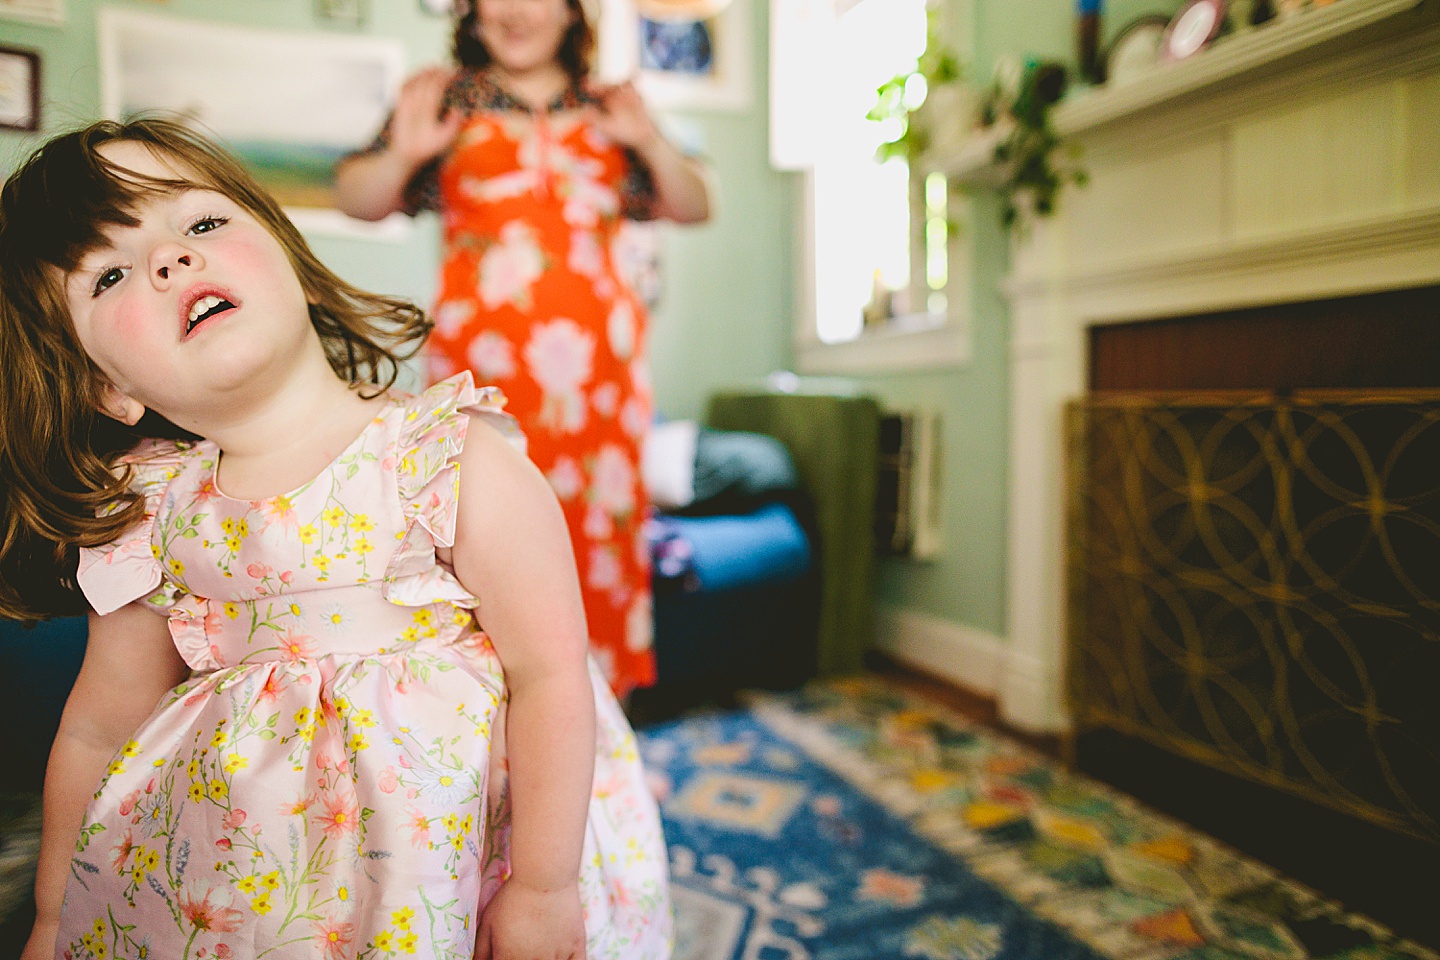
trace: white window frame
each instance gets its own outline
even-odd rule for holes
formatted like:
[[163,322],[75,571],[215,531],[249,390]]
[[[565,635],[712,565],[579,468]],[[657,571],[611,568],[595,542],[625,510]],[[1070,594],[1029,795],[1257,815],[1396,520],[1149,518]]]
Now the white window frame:
[[[950,184],[947,207],[949,220],[957,226],[947,241],[946,309],[941,323],[933,326],[930,314],[921,313],[897,318],[883,327],[865,329],[854,339],[829,344],[819,339],[816,299],[816,200],[813,168],[803,168],[797,246],[800,253],[800,282],[794,338],[797,371],[803,374],[868,374],[960,368],[970,363],[973,353],[973,291],[969,221],[970,202]],[[911,288],[918,294],[910,301],[924,303],[924,215],[923,186],[928,166],[921,160],[911,171]],[[964,38],[969,41],[973,0],[950,0]]]

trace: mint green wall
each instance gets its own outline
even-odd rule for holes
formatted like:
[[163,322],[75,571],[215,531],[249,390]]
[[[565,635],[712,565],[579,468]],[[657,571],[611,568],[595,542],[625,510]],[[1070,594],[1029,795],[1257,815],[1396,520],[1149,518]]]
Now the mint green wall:
[[751,382],[792,364],[795,295],[800,267],[795,228],[802,198],[801,177],[771,170],[768,157],[768,7],[765,0],[751,0],[753,108],[746,113],[692,113],[675,119],[681,140],[710,159],[717,186],[715,217],[702,227],[667,227],[663,263],[665,293],[652,323],[652,364],[659,408],[670,418],[700,418],[706,398],[719,387]]
[[[970,229],[958,242],[970,243],[975,273],[972,293],[973,359],[962,370],[863,378],[864,387],[894,408],[921,405],[938,409],[943,417],[945,551],[934,561],[886,560],[879,565],[878,601],[1002,636],[1005,630],[1005,579],[1008,443],[1008,308],[998,289],[1007,269],[1007,240],[998,223],[994,197],[974,200]],[[1074,3],[1054,0],[962,0],[973,8],[973,47],[963,54],[972,77],[984,82],[999,56],[1034,56],[1074,64]],[[1107,0],[1102,21],[1102,39],[1108,39],[1134,18],[1145,13],[1173,14],[1180,0]],[[958,12],[962,3],[952,0],[952,11]]]
[[[662,258],[664,293],[652,325],[652,365],[659,407],[670,417],[698,417],[707,396],[718,386],[751,380],[790,363],[795,261],[793,218],[799,202],[798,177],[769,170],[766,117],[768,12],[765,0],[751,0],[753,110],[743,113],[693,113],[664,118],[687,146],[710,158],[718,191],[717,215],[706,225],[694,228],[664,227]],[[0,18],[0,43],[39,50],[43,56],[42,136],[98,118],[99,80],[96,64],[96,0],[67,0],[67,22],[59,28]],[[317,255],[346,279],[373,290],[402,295],[428,306],[436,286],[438,229],[435,217],[422,217],[403,243],[309,236]],[[115,5],[187,18],[300,31],[322,31],[313,17],[313,0],[174,0]],[[403,39],[411,67],[448,58],[449,22],[421,14],[417,0],[371,0],[371,18],[363,33]],[[6,175],[41,139],[0,130],[0,174]]]
[[[54,133],[98,118],[100,101],[95,14],[101,5],[93,0],[66,0],[66,23],[60,27],[34,25],[0,18],[0,42],[41,51],[43,59],[42,135]],[[403,243],[364,241],[312,235],[308,238],[317,254],[343,277],[364,287],[406,296],[428,305],[434,291],[436,231],[434,218],[423,218]],[[315,21],[310,0],[172,0],[166,3],[120,3],[115,6],[193,19],[290,30],[320,30]],[[371,18],[363,33],[403,39],[412,66],[443,59],[448,48],[448,22],[421,14],[415,0],[373,0]],[[0,133],[0,172],[7,174],[40,139],[5,131]]]

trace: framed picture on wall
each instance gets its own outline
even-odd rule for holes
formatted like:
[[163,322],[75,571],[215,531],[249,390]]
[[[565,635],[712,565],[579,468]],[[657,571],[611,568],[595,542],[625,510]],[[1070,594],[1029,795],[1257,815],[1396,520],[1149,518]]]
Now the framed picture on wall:
[[101,101],[104,115],[118,119],[156,110],[176,114],[223,141],[278,200],[302,229],[356,236],[404,236],[406,217],[369,225],[346,217],[335,208],[332,179],[334,165],[342,155],[367,143],[385,120],[405,73],[405,50],[399,39],[280,31],[182,19],[154,13],[106,6],[99,15]]
[[615,80],[636,77],[642,93],[651,105],[661,108],[742,111],[751,105],[751,0],[604,0],[600,30],[601,78]]
[[25,20],[45,24],[63,24],[65,11],[64,0],[0,0],[0,17]]
[[40,59],[39,52],[0,45],[0,128],[30,132],[36,131],[39,126],[40,94]]
[[321,24],[357,28],[363,27],[368,17],[368,0],[314,0],[316,18]]

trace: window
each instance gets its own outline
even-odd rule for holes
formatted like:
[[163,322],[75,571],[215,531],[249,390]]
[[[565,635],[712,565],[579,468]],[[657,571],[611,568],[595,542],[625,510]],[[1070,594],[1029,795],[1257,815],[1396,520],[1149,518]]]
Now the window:
[[[808,68],[813,75],[804,104],[776,105],[771,122],[787,116],[806,126],[803,138],[788,130],[793,158],[807,172],[806,253],[809,269],[801,301],[808,301],[798,332],[802,369],[855,373],[871,369],[953,365],[964,360],[968,351],[958,290],[950,290],[950,279],[957,276],[951,223],[957,212],[944,175],[911,170],[903,157],[876,162],[877,149],[900,132],[892,123],[867,119],[879,86],[896,75],[912,71],[926,43],[926,0],[789,0],[776,6],[808,5]],[[772,48],[776,71],[799,72],[779,21]],[[917,105],[925,96],[923,80],[915,79],[905,88],[906,105]],[[825,4],[823,29],[816,30],[814,6]]]

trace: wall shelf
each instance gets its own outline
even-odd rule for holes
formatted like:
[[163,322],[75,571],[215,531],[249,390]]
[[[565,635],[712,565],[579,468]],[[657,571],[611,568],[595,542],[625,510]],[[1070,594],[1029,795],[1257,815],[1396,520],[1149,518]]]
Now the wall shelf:
[[1310,9],[1219,40],[1190,58],[1158,66],[1141,77],[1118,86],[1098,88],[1057,106],[1052,119],[1060,136],[1071,136],[1182,101],[1205,96],[1282,71],[1293,71],[1312,62],[1332,59],[1346,52],[1418,29],[1434,19],[1440,0],[1339,0],[1330,6]]
[[952,182],[963,186],[992,188],[1000,186],[1009,178],[1009,165],[998,163],[995,158],[995,149],[1013,130],[1013,122],[1001,122],[991,127],[977,130],[950,149],[932,150],[921,157],[921,169],[945,174]]

